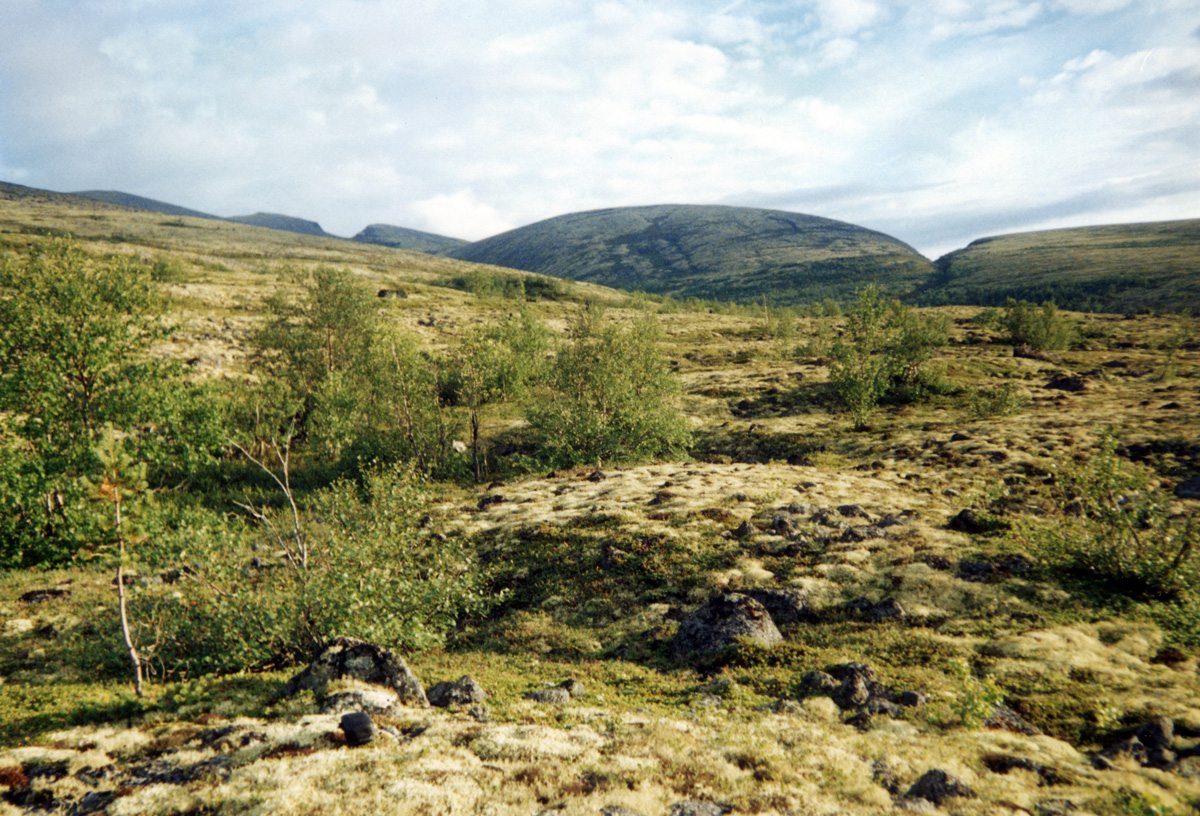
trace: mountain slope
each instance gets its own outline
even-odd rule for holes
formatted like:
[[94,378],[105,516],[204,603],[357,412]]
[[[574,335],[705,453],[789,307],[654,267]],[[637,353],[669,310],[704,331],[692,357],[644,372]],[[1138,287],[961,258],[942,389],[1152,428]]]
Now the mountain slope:
[[279,214],[261,212],[250,215],[228,217],[225,220],[266,228],[322,237],[335,237],[325,232],[317,222]]
[[660,205],[600,210],[559,216],[477,242],[450,253],[452,257],[596,283],[616,288],[687,297],[748,301],[766,297],[782,304],[851,297],[856,288],[877,282],[885,292],[899,296],[926,282],[933,272],[932,264],[907,245],[891,237],[844,222],[790,212],[726,206]]
[[386,224],[371,224],[353,237],[354,241],[369,243],[431,254],[445,255],[458,248],[465,246],[469,243],[464,240]]
[[94,190],[77,192],[69,194],[84,198],[107,203],[171,215],[196,217],[210,219],[218,219],[218,216],[163,202],[131,194],[115,191]]
[[1172,311],[1200,311],[1200,219],[1074,228],[1006,235],[980,239],[937,260],[938,274],[913,299],[928,304],[1002,305],[1009,296],[1032,301],[1054,300],[1060,307],[1085,311],[1130,312],[1151,310]]

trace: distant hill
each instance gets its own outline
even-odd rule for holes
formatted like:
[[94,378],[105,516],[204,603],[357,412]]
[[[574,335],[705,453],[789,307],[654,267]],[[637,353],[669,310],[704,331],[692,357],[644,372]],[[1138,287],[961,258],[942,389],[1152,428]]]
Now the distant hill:
[[372,224],[353,237],[354,241],[374,244],[437,255],[446,255],[458,248],[469,244],[464,240],[406,228],[384,224]]
[[932,264],[911,247],[890,236],[836,220],[782,211],[726,206],[660,205],[599,210],[556,217],[476,242],[449,253],[451,257],[595,283],[614,288],[675,296],[751,301],[766,297],[779,305],[809,302],[829,297],[842,300],[852,297],[855,289],[874,282],[889,294],[902,295],[926,283],[934,271]]
[[1010,297],[1032,301],[1052,300],[1060,307],[1074,310],[1125,313],[1147,311],[1200,312],[1200,219],[1178,221],[1087,227],[1005,235],[981,239],[936,260],[937,273],[912,299],[930,305],[949,304],[1002,305]]
[[227,217],[226,220],[254,226],[321,237],[336,237],[325,232],[317,222],[307,220],[285,215],[261,212],[250,215]]
[[139,196],[117,191],[82,191],[69,194],[76,196],[102,202],[171,215],[196,217],[210,219],[218,219],[218,216]]

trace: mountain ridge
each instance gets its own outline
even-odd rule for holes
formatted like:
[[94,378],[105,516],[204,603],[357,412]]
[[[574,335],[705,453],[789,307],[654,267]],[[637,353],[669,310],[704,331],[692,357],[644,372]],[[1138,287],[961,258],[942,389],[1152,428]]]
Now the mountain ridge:
[[693,297],[748,301],[770,296],[782,305],[826,297],[846,298],[859,286],[874,283],[889,294],[899,295],[915,289],[934,274],[933,264],[905,242],[883,233],[834,219],[785,211],[723,205],[667,204],[603,209],[558,216],[487,238],[450,253],[452,257],[615,287],[683,298]]

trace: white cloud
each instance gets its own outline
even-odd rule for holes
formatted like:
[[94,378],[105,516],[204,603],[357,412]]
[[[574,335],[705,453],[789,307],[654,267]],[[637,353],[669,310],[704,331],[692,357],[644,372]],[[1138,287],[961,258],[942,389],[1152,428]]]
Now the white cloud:
[[[780,196],[801,189],[863,191],[802,200],[815,214],[896,224],[898,211],[959,224],[956,214],[1049,206],[1116,176],[1163,180],[1196,163],[1199,148],[1184,135],[1200,127],[1197,30],[1200,8],[1167,0],[1128,5],[1114,0],[758,0],[700,5],[690,0],[530,0],[473,4],[449,13],[443,0],[266,0],[249,4],[89,3],[64,16],[50,0],[0,2],[0,52],[0,173],[54,189],[114,187],[225,215],[267,208],[317,220],[331,232],[348,235],[379,220],[470,238],[564,212],[610,205]],[[1122,186],[1129,195],[1180,208],[1190,199],[1165,182]]]
[[470,190],[460,190],[450,194],[441,194],[413,203],[412,210],[421,220],[427,231],[473,240],[496,234],[513,228],[518,225],[507,220],[492,206],[478,200]]

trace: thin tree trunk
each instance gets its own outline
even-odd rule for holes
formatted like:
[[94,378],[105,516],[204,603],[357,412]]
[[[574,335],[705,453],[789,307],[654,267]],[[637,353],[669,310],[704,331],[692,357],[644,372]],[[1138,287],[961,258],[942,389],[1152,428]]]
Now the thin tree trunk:
[[132,641],[128,622],[124,576],[124,568],[125,544],[121,524],[121,513],[119,497],[115,504],[115,522],[119,557],[117,569],[117,584],[120,619],[123,637],[129,654],[133,678],[134,691],[137,697],[143,697],[143,681],[141,660],[136,648]]

